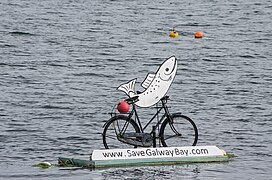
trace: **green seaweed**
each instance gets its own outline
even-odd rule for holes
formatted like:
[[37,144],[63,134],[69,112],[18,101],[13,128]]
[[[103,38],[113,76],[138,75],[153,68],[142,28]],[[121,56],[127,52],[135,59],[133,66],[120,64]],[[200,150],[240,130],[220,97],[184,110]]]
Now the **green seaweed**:
[[237,157],[232,153],[228,153],[225,155],[229,158],[232,158]]
[[40,162],[42,163],[34,164],[31,166],[35,167],[48,168],[52,167],[53,165],[51,163],[47,162]]

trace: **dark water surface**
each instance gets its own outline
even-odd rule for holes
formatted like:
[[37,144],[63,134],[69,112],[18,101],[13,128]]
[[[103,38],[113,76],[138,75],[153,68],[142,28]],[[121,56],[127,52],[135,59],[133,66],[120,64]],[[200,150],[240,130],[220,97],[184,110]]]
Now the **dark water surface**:
[[[30,0],[1,0],[0,5],[0,157],[0,179],[212,179],[271,179],[272,159],[272,50],[272,1],[212,0],[198,1],[161,0],[152,2],[141,0],[132,1],[118,0],[46,0],[42,1]],[[59,156],[69,157],[86,156],[94,149],[103,148],[101,138],[102,126],[109,117],[107,113],[118,101],[123,99],[126,95],[114,89],[120,84],[133,78],[138,77],[136,89],[140,90],[140,84],[144,79],[148,72],[155,71],[160,63],[170,55],[176,55],[179,64],[177,76],[168,93],[173,101],[169,102],[172,111],[181,111],[195,121],[199,129],[199,145],[215,145],[238,156],[228,163],[200,164],[166,166],[114,168],[95,170],[76,168],[60,168],[56,167],[45,169],[30,167],[33,164],[45,161],[56,163]],[[176,39],[170,39],[167,34],[174,25],[181,35]],[[193,36],[194,31],[204,31],[205,38],[195,40]]]

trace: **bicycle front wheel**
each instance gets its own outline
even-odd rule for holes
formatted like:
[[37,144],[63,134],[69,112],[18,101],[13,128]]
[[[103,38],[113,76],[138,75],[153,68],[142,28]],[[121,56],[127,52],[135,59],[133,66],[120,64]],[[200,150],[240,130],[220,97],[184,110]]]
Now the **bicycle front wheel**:
[[123,115],[119,115],[113,117],[105,124],[103,134],[102,133],[103,139],[103,143],[105,148],[108,149],[115,148],[122,149],[129,148],[133,148],[136,146],[120,141],[120,138],[118,139],[123,133],[139,133],[140,131],[138,125],[132,120],[127,118],[129,117]]
[[195,124],[189,117],[179,114],[174,114],[170,117],[172,117],[173,123],[170,123],[170,119],[166,119],[162,124],[160,132],[161,142],[164,147],[187,146],[194,146],[197,144],[198,136],[198,132],[197,128]]

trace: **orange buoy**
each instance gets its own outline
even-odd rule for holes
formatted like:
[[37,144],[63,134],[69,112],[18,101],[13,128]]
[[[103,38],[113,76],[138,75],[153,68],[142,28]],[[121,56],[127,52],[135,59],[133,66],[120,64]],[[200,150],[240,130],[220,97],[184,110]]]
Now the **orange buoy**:
[[202,38],[203,37],[203,33],[199,31],[198,31],[196,32],[195,33],[195,38]]
[[178,36],[178,32],[174,30],[170,32],[169,37],[173,38],[177,38]]

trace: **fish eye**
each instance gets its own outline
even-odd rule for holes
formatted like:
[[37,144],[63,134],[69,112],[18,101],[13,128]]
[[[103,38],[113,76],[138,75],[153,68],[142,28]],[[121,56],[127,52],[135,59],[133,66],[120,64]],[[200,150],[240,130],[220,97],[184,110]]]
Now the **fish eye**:
[[164,69],[166,70],[167,73],[169,70],[169,68]]

